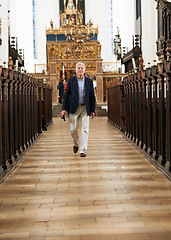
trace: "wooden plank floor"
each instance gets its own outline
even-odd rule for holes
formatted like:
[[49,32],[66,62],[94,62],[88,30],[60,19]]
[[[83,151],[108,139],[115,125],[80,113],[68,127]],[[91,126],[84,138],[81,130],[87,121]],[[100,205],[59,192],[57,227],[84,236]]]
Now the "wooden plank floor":
[[72,240],[171,240],[171,183],[168,179],[137,151],[115,130],[108,124],[106,117],[96,117],[90,124],[89,146],[86,158],[80,158],[79,153],[74,155],[72,151],[72,140],[69,133],[68,120],[64,122],[59,118],[54,118],[53,123],[47,132],[43,133],[39,140],[30,152],[28,152],[17,167],[4,181],[0,186],[0,239],[21,239]]

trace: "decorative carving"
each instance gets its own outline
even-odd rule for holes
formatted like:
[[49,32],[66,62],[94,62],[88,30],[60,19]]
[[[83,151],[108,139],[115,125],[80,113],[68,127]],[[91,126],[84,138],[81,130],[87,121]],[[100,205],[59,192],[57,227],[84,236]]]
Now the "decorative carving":
[[[162,62],[165,60],[170,59],[171,51],[171,38],[170,34],[171,30],[171,3],[167,1],[159,0],[155,0],[157,3],[158,22],[158,38],[156,42],[157,44],[157,53],[158,59]],[[169,53],[169,57],[168,55],[167,53]]]
[[88,43],[83,43],[81,50],[80,47],[79,49],[76,43],[68,42],[70,43],[63,43],[61,44],[57,43],[49,45],[47,47],[48,56],[47,57],[49,63],[49,59],[54,58],[57,60],[60,59],[95,59],[100,57],[101,51],[101,46],[99,42],[98,45],[95,43],[90,44]]
[[[96,70],[102,74],[101,51],[101,47],[100,43],[97,39],[98,35],[98,27],[93,27],[93,24],[91,20],[86,24],[84,24],[84,14],[83,16],[84,8],[80,11],[80,6],[78,8],[78,1],[81,6],[79,0],[67,0],[69,1],[63,0],[64,6],[65,7],[61,7],[60,16],[60,28],[57,29],[53,27],[53,23],[50,24],[50,28],[46,30],[47,42],[46,46],[47,54],[47,73],[51,82],[52,86],[54,86],[53,91],[53,103],[56,104],[56,89],[55,85],[57,75],[60,82],[63,72],[63,65],[65,68],[65,78],[67,81],[69,77],[75,75],[75,70],[76,64],[79,60],[85,63],[86,69],[86,75],[95,80],[96,78]],[[103,94],[103,91],[98,92],[99,95]],[[102,85],[103,81],[102,76],[100,83]],[[97,64],[97,61],[100,62],[100,65]],[[101,90],[103,88],[101,85]],[[59,2],[62,4],[62,1]]]
[[53,63],[49,66],[51,66],[50,69],[50,73],[52,74],[56,74],[57,73],[56,64]]
[[143,66],[143,61],[142,54],[140,54],[139,59],[139,70],[142,71],[144,67]]
[[[66,10],[66,14],[69,15],[76,14],[76,9],[74,5],[73,0],[69,0],[68,3]],[[66,2],[64,5],[65,7]]]
[[53,30],[53,22],[51,18],[50,25]]
[[47,36],[49,36],[47,47],[47,64],[49,67],[49,60],[52,59],[61,60],[66,59],[70,60],[85,59],[101,59],[101,47],[100,43],[97,39],[98,29],[93,27],[93,24],[91,20],[85,25],[83,23],[83,15],[82,10],[78,10],[78,0],[75,1],[75,6],[73,0],[69,0],[68,3],[64,0],[64,12],[60,12],[60,29],[53,29],[53,23],[51,19],[51,28],[46,31]]
[[9,58],[8,65],[8,69],[11,70],[13,69],[13,61],[11,55]]
[[103,72],[115,72],[116,74],[117,70],[117,63],[114,62],[106,63],[105,62],[102,64],[102,68]]

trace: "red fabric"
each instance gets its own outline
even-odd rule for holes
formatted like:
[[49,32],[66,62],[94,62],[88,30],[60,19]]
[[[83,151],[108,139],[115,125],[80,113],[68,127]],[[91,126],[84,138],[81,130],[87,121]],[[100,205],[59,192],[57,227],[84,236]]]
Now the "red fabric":
[[64,83],[64,94],[66,89],[67,83]]

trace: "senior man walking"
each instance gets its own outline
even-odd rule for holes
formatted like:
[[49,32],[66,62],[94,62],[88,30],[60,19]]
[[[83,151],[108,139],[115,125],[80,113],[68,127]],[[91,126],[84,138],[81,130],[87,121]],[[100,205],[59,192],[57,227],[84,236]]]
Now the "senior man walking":
[[77,154],[79,147],[79,139],[78,132],[79,122],[79,118],[81,121],[81,133],[80,152],[80,156],[82,157],[86,157],[88,144],[89,126],[89,119],[91,116],[92,120],[95,116],[95,99],[93,83],[92,79],[85,77],[85,71],[86,69],[84,63],[80,62],[79,61],[76,65],[76,75],[75,77],[69,78],[64,96],[62,109],[61,116],[62,117],[66,116],[67,111],[68,112],[70,125],[70,129],[71,135],[73,139],[73,152]]

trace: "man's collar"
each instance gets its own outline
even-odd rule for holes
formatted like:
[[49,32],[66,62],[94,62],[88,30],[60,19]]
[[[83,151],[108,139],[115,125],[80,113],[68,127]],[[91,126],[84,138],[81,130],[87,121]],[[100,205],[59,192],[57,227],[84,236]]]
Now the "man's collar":
[[82,76],[84,77],[80,80],[79,80],[77,76],[76,77],[78,81],[83,81],[85,80],[85,76]]

